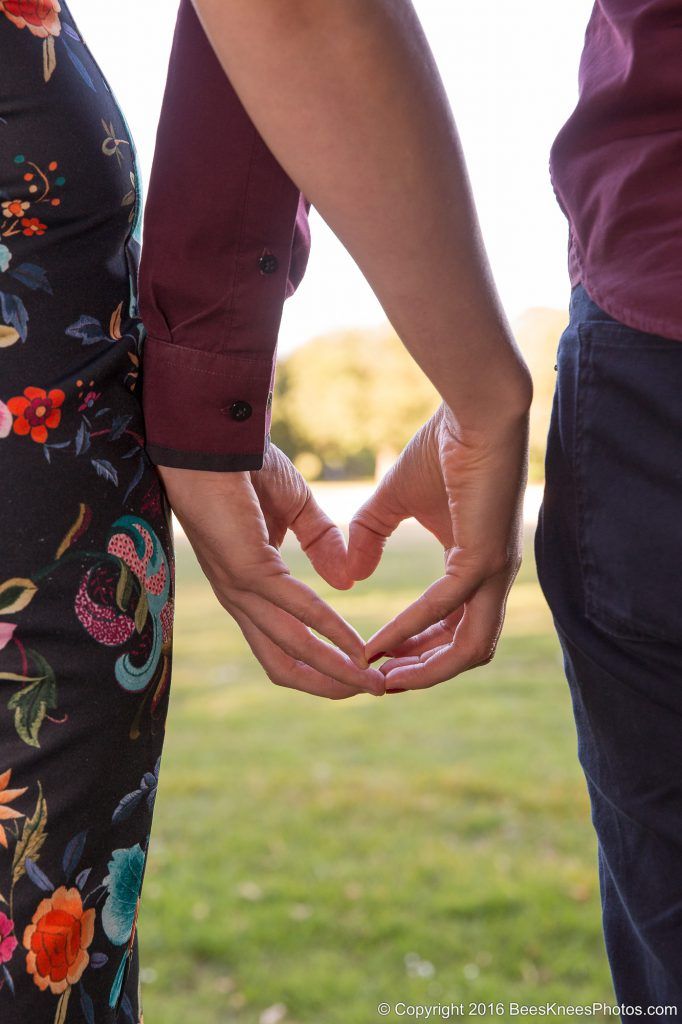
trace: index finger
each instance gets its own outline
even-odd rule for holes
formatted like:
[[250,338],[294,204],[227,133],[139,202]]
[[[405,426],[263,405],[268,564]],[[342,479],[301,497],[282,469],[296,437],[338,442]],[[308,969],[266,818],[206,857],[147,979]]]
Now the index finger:
[[449,616],[463,605],[480,584],[478,579],[461,579],[452,575],[444,575],[425,590],[420,597],[374,634],[365,647],[366,657],[370,660],[382,652],[390,652],[408,640]]
[[244,613],[235,610],[231,613],[238,623],[252,651],[271,681],[277,685],[287,686],[313,695],[334,699],[346,699],[367,691],[359,687],[353,687],[338,681],[289,656],[274,642]]
[[369,664],[366,657],[364,641],[356,630],[307,585],[294,577],[287,571],[265,578],[251,588],[251,592],[276,605],[325,637],[348,656],[358,668],[366,669]]
[[418,689],[426,688],[451,679],[465,671],[487,663],[493,658],[504,620],[506,600],[512,583],[506,580],[495,579],[486,582],[467,603],[461,620],[456,630],[451,644],[442,646],[411,659],[411,664],[399,664],[393,669],[389,661],[381,668],[386,671],[386,685],[391,688]]

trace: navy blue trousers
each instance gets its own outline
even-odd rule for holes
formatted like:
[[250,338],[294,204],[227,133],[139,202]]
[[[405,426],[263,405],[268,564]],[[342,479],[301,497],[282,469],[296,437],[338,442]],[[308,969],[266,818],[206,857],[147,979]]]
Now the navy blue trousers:
[[605,942],[618,1002],[636,1006],[673,1005],[682,1010],[682,343],[632,329],[606,315],[579,285],[571,293],[570,322],[558,345],[558,373],[546,458],[546,487],[535,541],[539,578],[554,618],[563,653],[577,729],[579,758],[586,777],[597,840]]

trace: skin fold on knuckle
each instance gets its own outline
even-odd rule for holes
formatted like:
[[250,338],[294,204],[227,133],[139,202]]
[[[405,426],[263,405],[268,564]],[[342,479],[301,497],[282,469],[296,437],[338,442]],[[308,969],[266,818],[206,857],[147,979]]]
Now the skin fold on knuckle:
[[354,666],[343,654],[337,651],[329,644],[310,634],[308,638],[302,641],[298,648],[296,656],[297,660],[307,665],[317,667],[319,671],[323,671],[330,675],[329,658],[333,658],[336,663],[331,674],[338,682],[345,684],[358,685],[358,677],[361,671]]
[[361,644],[356,640],[350,627],[346,625],[326,603],[313,592],[302,599],[300,607],[301,619],[310,627],[318,631],[344,650],[349,649],[355,651],[361,649]]
[[282,563],[271,565],[256,564],[245,566],[237,575],[235,572],[234,589],[246,595],[254,595],[271,602],[280,607],[285,607],[285,602],[281,595],[281,586],[287,586],[287,582],[291,577],[290,570]]
[[[321,519],[315,523],[315,529],[307,536],[301,546],[302,550],[307,554],[332,531],[336,530],[334,524],[328,520],[326,522]],[[296,523],[300,520],[300,513],[297,518],[291,525],[295,532]]]
[[457,600],[454,595],[440,595],[427,593],[423,598],[423,606],[426,613],[431,624],[442,623],[455,609]]
[[263,667],[264,671],[271,684],[278,687],[287,688],[295,687],[295,684],[291,682],[287,675],[280,670],[273,669],[269,670],[264,666]]
[[384,521],[376,513],[369,509],[365,508],[361,508],[354,516],[351,522],[350,527],[351,540],[358,541],[357,531],[361,529],[373,535],[383,544],[385,543],[388,529]]
[[465,657],[466,665],[463,671],[487,665],[494,659],[497,647],[497,638],[493,639],[487,639],[480,641],[473,641],[462,652]]
[[262,565],[254,562],[246,562],[237,566],[223,563],[216,559],[212,561],[210,578],[213,587],[227,594],[231,591],[248,593],[257,591],[258,585],[262,583]]

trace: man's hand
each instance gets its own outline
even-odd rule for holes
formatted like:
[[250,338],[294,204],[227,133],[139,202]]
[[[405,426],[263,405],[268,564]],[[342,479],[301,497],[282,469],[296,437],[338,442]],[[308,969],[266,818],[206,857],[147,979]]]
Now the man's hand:
[[[315,502],[306,483],[283,453],[271,445],[259,472],[209,472],[158,467],[171,504],[221,605],[235,618],[251,648],[273,683],[336,699],[367,691],[378,695],[384,692],[384,677],[378,670],[367,667],[362,639],[353,628],[306,585],[292,577],[278,550],[288,529],[292,530],[318,573],[335,588],[347,589],[354,585],[346,570],[347,552],[343,536]],[[312,629],[330,640],[335,648],[313,634]]]
[[192,0],[208,36],[234,88],[270,151],[344,244],[364,274],[396,332],[447,406],[418,434],[384,484],[356,518],[351,537],[351,574],[357,579],[368,577],[379,560],[383,543],[401,519],[414,514],[439,537],[446,550],[446,574],[419,600],[378,633],[367,648],[370,656],[388,650],[396,659],[383,668],[390,687],[425,687],[490,658],[502,623],[506,595],[519,565],[522,491],[525,477],[527,413],[533,387],[496,290],[482,238],[459,136],[436,64],[411,0],[281,0]]
[[387,689],[421,689],[444,681],[492,659],[503,622],[507,595],[520,566],[522,549],[522,511],[527,461],[527,416],[520,416],[475,433],[460,430],[449,408],[444,404],[416,434],[372,496],[355,515],[350,528],[348,571],[355,580],[368,578],[378,563],[387,538],[403,519],[413,516],[438,538],[445,550],[445,575],[429,587],[420,598],[378,631],[366,645],[367,658],[373,660],[383,653],[392,657],[382,665]]

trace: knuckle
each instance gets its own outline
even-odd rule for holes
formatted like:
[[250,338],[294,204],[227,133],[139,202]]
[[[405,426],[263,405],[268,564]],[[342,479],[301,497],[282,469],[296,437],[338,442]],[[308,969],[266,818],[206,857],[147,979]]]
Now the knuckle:
[[287,597],[287,610],[306,625],[316,628],[325,620],[327,607],[324,602],[313,590],[293,590]]
[[272,684],[279,687],[290,688],[291,684],[287,678],[281,674],[276,672],[266,672],[267,676]]
[[510,568],[512,577],[516,576],[520,569],[523,561],[523,556],[521,552],[514,552],[509,559],[509,568]]
[[495,655],[495,651],[493,650],[483,655],[477,663],[477,665],[482,667],[491,663],[494,659]]
[[514,579],[522,565],[522,554],[515,549],[503,548],[489,551],[480,550],[466,552],[454,551],[449,555],[446,568],[446,572],[457,579],[471,583],[480,582],[496,577],[503,576],[510,579]]
[[385,525],[382,520],[373,507],[362,506],[354,515],[350,524],[350,529],[353,531],[359,527],[363,528],[383,538],[385,537],[386,529]]
[[432,595],[427,595],[424,600],[429,618],[433,622],[444,622],[453,611],[453,602],[448,597]]
[[292,529],[305,521],[311,510],[314,510],[314,502],[311,491],[306,484],[301,490],[301,493],[297,495],[297,499],[293,505],[288,517],[289,525]]
[[486,665],[492,662],[495,656],[497,644],[496,641],[488,641],[490,642],[481,643],[474,645],[473,654],[473,665],[477,667]]
[[287,637],[280,637],[277,642],[277,644],[282,652],[288,657],[297,662],[305,660],[301,646],[291,643]]
[[312,593],[305,598],[304,607],[304,613],[307,619],[313,622],[320,624],[324,623],[328,629],[334,629],[334,616],[329,607],[317,594]]
[[498,576],[507,575],[511,572],[511,562],[507,552],[494,552],[481,559],[479,566],[479,570],[477,574],[481,581],[489,580]]
[[466,640],[460,640],[457,645],[458,650],[457,667],[457,672],[463,671],[478,664],[481,658],[485,656],[483,646],[471,638]]
[[257,564],[253,562],[249,563],[240,567],[239,573],[233,575],[233,586],[243,592],[262,595],[266,593],[271,582],[278,575],[268,571],[262,564]]
[[522,561],[522,556],[517,550],[509,550],[496,553],[492,558],[488,567],[489,571],[488,575],[493,576],[503,575],[513,579],[519,571]]
[[219,600],[222,602],[229,599],[230,592],[234,590],[236,585],[236,581],[232,572],[226,567],[219,565],[213,565],[207,575],[211,585]]

